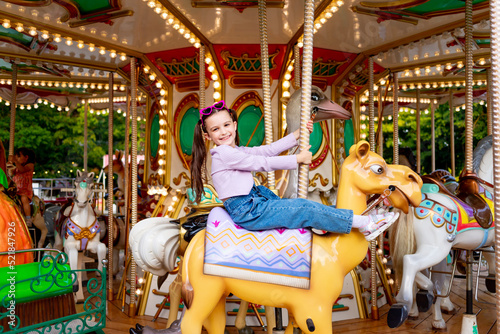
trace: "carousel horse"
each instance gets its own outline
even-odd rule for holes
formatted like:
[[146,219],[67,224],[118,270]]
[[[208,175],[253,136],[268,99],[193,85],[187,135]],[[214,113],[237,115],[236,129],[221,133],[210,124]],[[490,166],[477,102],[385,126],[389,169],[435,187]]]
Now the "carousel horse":
[[[114,195],[116,199],[115,203],[119,209],[120,213],[124,214],[123,210],[125,209],[125,202],[124,198],[126,189],[125,170],[124,164],[122,160],[124,155],[122,151],[116,150],[112,161],[111,166],[113,170],[113,174],[117,174],[117,188],[114,189]],[[109,164],[103,168],[104,172],[107,176],[110,164]]]
[[[311,95],[311,113],[315,115],[313,120],[316,122],[332,119],[347,119],[351,118],[351,114],[337,104],[328,99],[321,89],[316,86],[312,86]],[[289,133],[295,131],[300,125],[301,95],[301,89],[294,92],[290,98],[283,98],[282,102],[287,105],[287,124]],[[298,169],[291,171],[276,171],[278,183],[277,188],[280,194],[285,196],[296,197],[297,189]],[[121,154],[117,152],[112,163],[113,170],[118,176],[118,187],[121,183],[120,180],[124,180],[124,168],[121,159]],[[246,327],[245,322],[246,309],[247,303],[242,303],[236,319],[237,328],[242,331],[250,331],[250,328]],[[175,304],[180,298],[180,292],[169,289],[171,296],[174,295],[179,297],[172,300],[171,304]],[[169,315],[167,326],[173,323],[177,314],[173,312]],[[266,308],[266,315],[273,311]],[[268,328],[268,332],[272,334],[272,327]],[[178,275],[182,275],[180,270]],[[160,277],[165,275],[164,272]]]
[[97,254],[98,260],[98,270],[102,271],[102,261],[106,256],[106,246],[100,240],[100,234],[101,230],[97,216],[91,203],[94,190],[94,173],[82,172],[78,170],[75,180],[75,195],[72,204],[64,210],[61,214],[56,227],[56,239],[54,247],[60,249],[64,248],[64,252],[68,255],[70,264],[72,270],[76,270],[78,261],[78,251],[88,250]]
[[[402,215],[398,223],[394,225],[392,233],[396,241],[393,250],[393,259],[395,270],[402,273],[400,289],[396,297],[396,304],[392,305],[388,315],[388,325],[392,328],[399,327],[410,315],[415,316],[418,312],[414,305],[414,283],[425,290],[419,292],[417,302],[421,310],[429,309],[433,300],[432,294],[427,291],[439,290],[430,279],[421,272],[426,269],[439,264],[446,259],[452,249],[473,250],[492,246],[494,242],[494,229],[492,193],[485,188],[490,187],[493,179],[493,158],[492,137],[481,140],[474,152],[473,166],[478,175],[463,173],[455,195],[443,185],[429,177],[423,177],[426,183],[423,192],[423,196],[421,204],[407,215]],[[446,328],[446,324],[442,318],[440,310],[440,301],[439,297],[434,307],[433,327],[442,329]],[[494,266],[490,265],[490,276],[494,277]]]
[[[19,210],[19,206],[8,196],[4,192],[0,191],[0,252],[6,252],[14,250],[24,250],[32,248],[32,240],[22,215]],[[29,252],[21,253],[15,255],[15,263],[12,263],[12,256],[6,255],[0,255],[0,267],[4,267],[12,265],[18,265],[33,262],[33,253]],[[4,171],[0,168],[0,179],[2,180],[0,188],[6,187],[6,177]]]
[[[182,266],[183,278],[182,294],[187,309],[181,325],[182,332],[192,334],[201,333],[202,324],[210,334],[223,334],[225,325],[225,299],[230,292],[243,299],[253,303],[289,309],[290,322],[306,333],[332,333],[331,316],[331,307],[341,292],[345,275],[365,258],[368,246],[368,242],[360,232],[355,229],[348,234],[311,235],[309,246],[312,250],[309,279],[308,283],[298,278],[297,282],[300,286],[285,286],[280,283],[264,283],[242,278],[238,279],[205,274],[204,269],[205,245],[205,230],[196,234],[187,246]],[[410,204],[416,206],[420,203],[422,182],[419,176],[407,167],[396,165],[387,165],[381,157],[370,150],[369,144],[364,140],[350,148],[350,154],[342,166],[341,176],[339,184],[337,208],[353,209],[354,214],[361,214],[366,208],[366,196],[370,194],[382,194],[390,188],[394,189],[388,197],[393,206],[407,212]],[[179,228],[164,218],[152,218],[158,220],[153,229],[149,218],[140,222],[131,230],[130,243],[134,257],[144,270],[169,272],[173,269],[179,246]],[[229,217],[222,208],[214,208],[208,218],[207,225],[232,224]],[[308,230],[281,230],[269,230],[269,233],[293,233],[308,234]],[[151,252],[140,248],[141,244],[154,246]],[[291,334],[294,326],[288,326],[286,333]],[[306,244],[292,243],[297,249]],[[258,234],[242,230],[250,236]],[[135,238],[137,231],[141,236],[140,240]],[[299,287],[306,283],[309,288]]]

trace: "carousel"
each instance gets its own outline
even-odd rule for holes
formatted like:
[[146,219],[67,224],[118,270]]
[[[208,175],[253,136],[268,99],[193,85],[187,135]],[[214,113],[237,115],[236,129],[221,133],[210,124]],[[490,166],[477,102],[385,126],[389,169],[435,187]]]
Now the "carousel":
[[[0,333],[278,333],[398,332],[499,333],[500,301],[495,292],[499,287],[500,237],[494,223],[500,204],[500,123],[499,0],[378,0],[257,0],[251,1],[181,0],[4,0],[0,2],[0,103],[10,107],[9,138],[0,149],[0,265]],[[211,180],[209,154],[201,199],[197,200],[192,181],[195,130],[205,109],[213,106],[234,109],[240,146],[253,147],[270,144],[299,129],[298,147],[282,154],[312,151],[312,164],[300,164],[296,170],[253,172],[253,180],[283,198],[303,198],[353,211],[357,216],[384,209],[399,213],[399,219],[388,232],[369,242],[356,230],[348,234],[317,234],[308,229],[283,229],[251,232],[232,222]],[[82,165],[69,187],[62,189],[72,197],[57,208],[54,244],[46,248],[48,222],[43,198],[33,198],[33,220],[25,221],[21,202],[9,193],[11,171],[4,159],[15,154],[17,109],[35,112],[42,103],[67,114],[83,113]],[[107,118],[108,128],[97,129],[108,134],[108,156],[100,174],[88,169],[88,118]],[[125,126],[125,151],[117,151],[112,136],[117,113]],[[457,117],[464,125],[465,148],[455,147]],[[412,154],[403,154],[404,135],[417,143]],[[401,131],[409,114],[416,132]],[[438,147],[445,149],[451,160],[443,164]],[[428,122],[431,135],[421,133],[421,122]],[[460,155],[464,168],[458,170],[456,157]],[[35,241],[28,230],[40,230]],[[488,135],[477,143],[476,132]],[[306,128],[309,121],[314,120],[312,133]],[[476,126],[482,116],[486,129]],[[145,138],[145,146],[138,145],[138,138]],[[215,146],[206,140],[206,150]],[[444,126],[451,135],[442,136]],[[484,114],[474,113],[479,105]]]

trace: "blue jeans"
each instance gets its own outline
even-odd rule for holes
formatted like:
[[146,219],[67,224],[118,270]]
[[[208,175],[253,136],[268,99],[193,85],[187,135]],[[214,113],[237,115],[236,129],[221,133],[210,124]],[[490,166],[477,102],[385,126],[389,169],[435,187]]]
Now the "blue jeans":
[[345,234],[350,233],[352,225],[353,214],[352,210],[338,209],[305,199],[282,199],[264,186],[254,186],[248,195],[238,196],[232,197],[225,200],[224,205],[234,222],[248,230],[262,230],[278,228],[282,228],[295,229],[309,227],[336,233],[341,233]]

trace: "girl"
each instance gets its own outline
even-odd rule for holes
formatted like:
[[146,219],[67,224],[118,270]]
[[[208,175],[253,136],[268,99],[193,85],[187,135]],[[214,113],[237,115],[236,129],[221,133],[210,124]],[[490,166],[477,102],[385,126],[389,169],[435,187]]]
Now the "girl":
[[33,196],[32,181],[34,169],[35,157],[35,153],[30,149],[23,147],[17,149],[14,156],[9,156],[9,161],[15,165],[15,168],[12,168],[12,180],[16,183],[17,189],[17,194],[20,196],[24,213],[26,217],[26,222],[29,226],[31,222],[31,211],[30,204]]
[[[312,153],[305,149],[296,155],[279,155],[280,153],[297,145],[299,130],[271,144],[258,147],[238,147],[238,141],[236,112],[226,107],[223,100],[210,107],[200,110],[200,120],[195,128],[191,174],[191,180],[196,196],[196,202],[200,202],[203,189],[203,172],[206,172],[206,152],[204,139],[213,141],[217,147],[210,150],[212,161],[211,174],[214,186],[228,213],[237,224],[249,230],[261,230],[279,228],[297,229],[307,227],[337,233],[349,234],[352,228],[358,228],[368,241],[373,240],[395,222],[399,215],[391,212],[366,216],[353,215],[352,210],[338,209],[305,199],[282,199],[264,186],[254,186],[252,171],[268,171],[282,169],[295,169],[299,163],[310,164],[312,159]],[[307,129],[312,133],[312,121],[308,122]]]

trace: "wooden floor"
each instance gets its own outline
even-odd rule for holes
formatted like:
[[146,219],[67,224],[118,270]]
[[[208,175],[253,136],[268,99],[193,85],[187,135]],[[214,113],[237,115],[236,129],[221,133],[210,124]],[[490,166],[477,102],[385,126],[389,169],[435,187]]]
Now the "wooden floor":
[[[345,320],[332,323],[333,333],[357,333],[361,334],[374,333],[445,333],[456,334],[461,332],[462,315],[465,311],[465,279],[455,279],[451,295],[451,299],[459,311],[453,315],[443,315],[447,325],[447,331],[439,331],[433,330],[431,325],[432,317],[431,311],[422,314],[416,319],[409,320],[403,325],[396,329],[390,329],[387,325],[387,313],[390,307],[386,305],[379,310],[380,314],[380,320],[374,320],[368,319],[364,320],[358,319]],[[152,316],[140,316],[132,318],[121,312],[121,303],[113,301],[109,303],[108,308],[107,324],[104,332],[108,334],[128,333],[130,327],[134,327],[137,322],[155,328],[165,328],[166,323],[166,319],[160,319],[156,322],[151,322]],[[496,312],[495,305],[490,305],[474,301],[474,311],[477,315],[478,329],[478,334],[497,334],[496,323]],[[495,303],[495,297],[487,292],[484,286],[480,284],[479,300]],[[254,330],[256,334],[266,334],[261,328],[255,327]],[[233,327],[228,327],[229,334],[237,334],[237,330]]]

